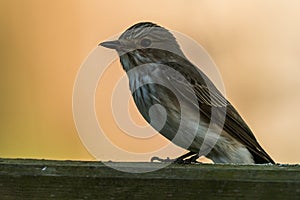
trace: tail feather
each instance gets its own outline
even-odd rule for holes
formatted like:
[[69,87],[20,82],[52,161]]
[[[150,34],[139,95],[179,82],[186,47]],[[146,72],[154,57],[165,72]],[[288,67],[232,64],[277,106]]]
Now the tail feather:
[[[264,164],[268,163],[275,164],[275,163],[271,157],[269,156],[267,157],[259,155],[254,152],[250,150],[251,153],[253,157],[253,159],[256,165],[257,164]],[[265,151],[264,153],[267,155],[268,155]]]

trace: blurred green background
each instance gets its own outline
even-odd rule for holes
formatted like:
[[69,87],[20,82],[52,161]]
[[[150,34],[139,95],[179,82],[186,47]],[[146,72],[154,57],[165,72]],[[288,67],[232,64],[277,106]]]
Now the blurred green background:
[[[42,158],[53,159],[70,159],[93,160],[94,158],[86,151],[77,134],[72,115],[72,88],[80,65],[89,53],[98,43],[140,21],[152,21],[173,30],[181,32],[191,37],[204,46],[218,66],[225,84],[227,97],[236,107],[251,127],[261,144],[277,162],[288,163],[300,163],[300,147],[298,143],[300,138],[300,95],[299,91],[300,85],[300,1],[267,0],[263,1],[255,0],[221,0],[161,1],[155,0],[146,2],[135,0],[124,1],[70,0],[0,0],[1,43],[0,58],[1,67],[0,80],[1,95],[0,102],[0,157]],[[100,122],[104,111],[109,113],[108,100],[99,100],[97,106]],[[123,75],[121,68],[117,62],[116,67],[107,81]],[[111,118],[105,125],[108,129],[116,130]],[[139,116],[133,108],[133,113],[139,122]],[[102,91],[108,95],[111,88],[107,85],[107,91]],[[160,138],[161,144],[166,143],[164,139]],[[124,144],[126,147],[126,140],[122,140]]]

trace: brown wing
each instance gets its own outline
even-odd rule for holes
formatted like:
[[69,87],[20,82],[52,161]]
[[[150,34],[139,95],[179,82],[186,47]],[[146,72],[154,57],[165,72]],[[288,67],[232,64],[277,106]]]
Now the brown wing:
[[166,68],[163,72],[166,77],[170,80],[176,91],[186,98],[187,101],[191,101],[188,97],[190,92],[194,92],[197,98],[198,102],[198,107],[200,111],[200,115],[206,117],[206,120],[210,121],[211,119],[212,110],[217,111],[217,115],[221,116],[220,119],[225,119],[225,121],[216,119],[216,123],[221,127],[229,134],[234,138],[245,146],[251,153],[254,159],[255,163],[275,163],[272,159],[263,149],[259,144],[256,139],[252,132],[233,106],[225,98],[209,79],[206,75],[193,65],[189,62],[185,60],[180,64],[172,62],[164,63],[164,64],[181,73],[186,80],[192,85],[192,88],[179,78],[176,75],[173,70]]

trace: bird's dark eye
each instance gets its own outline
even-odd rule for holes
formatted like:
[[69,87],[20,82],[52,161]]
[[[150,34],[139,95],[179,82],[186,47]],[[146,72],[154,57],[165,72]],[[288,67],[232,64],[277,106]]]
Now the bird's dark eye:
[[142,39],[140,43],[141,43],[141,46],[146,47],[150,46],[151,44],[151,40],[147,39]]

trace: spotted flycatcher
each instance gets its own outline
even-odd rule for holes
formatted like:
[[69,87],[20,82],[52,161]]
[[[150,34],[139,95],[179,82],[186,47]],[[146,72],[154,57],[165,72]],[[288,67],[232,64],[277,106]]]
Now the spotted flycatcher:
[[[166,29],[151,22],[143,22],[136,24],[129,28],[120,36],[118,40],[103,42],[99,44],[104,47],[116,50],[119,55],[122,66],[129,78],[129,86],[135,103],[139,111],[148,123],[162,135],[177,145],[190,151],[188,153],[174,160],[180,163],[187,163],[196,161],[199,156],[205,156],[210,159],[215,163],[275,163],[259,144],[254,135],[237,111],[232,105],[221,93],[204,73],[187,59],[172,33]],[[162,126],[159,123],[164,122]],[[154,105],[156,109],[152,109]]]

